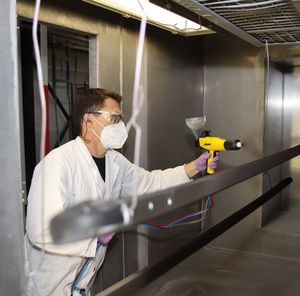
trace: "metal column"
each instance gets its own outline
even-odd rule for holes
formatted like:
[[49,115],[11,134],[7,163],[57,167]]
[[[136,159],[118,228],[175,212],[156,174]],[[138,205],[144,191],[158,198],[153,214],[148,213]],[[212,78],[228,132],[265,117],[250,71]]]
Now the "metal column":
[[10,0],[1,0],[0,21],[0,34],[1,46],[0,65],[1,69],[0,74],[1,103],[0,114],[2,120],[1,125],[0,137],[1,141],[0,168],[0,197],[1,201],[0,214],[0,234],[1,238],[0,243],[1,256],[0,275],[0,287],[1,295],[21,295],[24,288],[24,281],[25,277],[24,266],[23,227],[23,222],[21,200],[21,175],[19,110],[18,87],[17,54],[17,44],[16,1]]

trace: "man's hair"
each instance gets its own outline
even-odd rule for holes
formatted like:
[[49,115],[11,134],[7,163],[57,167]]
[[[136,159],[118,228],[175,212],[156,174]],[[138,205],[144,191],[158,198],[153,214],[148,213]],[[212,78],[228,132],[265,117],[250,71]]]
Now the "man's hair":
[[83,121],[83,117],[86,112],[92,109],[100,109],[103,105],[105,99],[110,98],[114,99],[120,104],[122,100],[122,96],[114,92],[105,89],[97,88],[90,89],[85,89],[78,92],[75,105],[74,105],[72,117],[73,127],[73,133],[74,137],[81,135],[81,126]]

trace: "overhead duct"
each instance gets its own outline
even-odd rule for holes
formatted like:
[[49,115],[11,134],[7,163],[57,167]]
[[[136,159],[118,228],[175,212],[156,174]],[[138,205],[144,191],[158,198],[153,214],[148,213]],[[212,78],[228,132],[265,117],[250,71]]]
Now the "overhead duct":
[[173,0],[174,2],[199,15],[222,28],[232,33],[256,46],[263,46],[267,41],[269,45],[288,45],[300,43],[300,0]]

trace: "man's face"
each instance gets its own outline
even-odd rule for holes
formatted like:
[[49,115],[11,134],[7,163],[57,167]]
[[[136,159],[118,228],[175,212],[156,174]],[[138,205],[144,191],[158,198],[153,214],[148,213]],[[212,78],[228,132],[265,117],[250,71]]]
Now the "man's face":
[[[115,100],[110,98],[108,98],[104,100],[103,105],[100,111],[105,111],[114,113],[119,114],[121,114],[120,104]],[[102,118],[104,117],[102,116],[101,116]]]
[[[92,125],[93,130],[99,135],[100,135],[101,131],[103,128],[100,124],[96,122],[93,117],[95,117],[104,127],[112,123],[107,120],[106,114],[90,114],[90,118]],[[103,103],[102,108],[97,111],[111,112],[117,114],[121,114],[120,104],[115,100],[111,98],[106,98]]]

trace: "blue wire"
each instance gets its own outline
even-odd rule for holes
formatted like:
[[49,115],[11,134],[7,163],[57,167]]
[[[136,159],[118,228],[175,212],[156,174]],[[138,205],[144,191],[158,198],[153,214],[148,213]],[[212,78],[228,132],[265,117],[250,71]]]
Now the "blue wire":
[[189,215],[190,216],[184,217],[175,221],[164,226],[164,227],[168,228],[173,225],[179,222],[189,218],[203,214],[207,212],[209,210],[203,210],[205,211],[201,211],[197,213]]
[[173,222],[163,226],[156,226],[148,224],[144,224],[144,226],[146,226],[148,228],[157,230],[162,229],[168,229],[172,228],[173,225],[183,220],[196,216],[206,213],[209,210],[207,209],[208,210],[199,211],[198,213],[192,214],[188,216],[184,217]]
[[[88,259],[87,259],[82,267],[76,280],[72,286],[71,289],[71,295],[73,295],[73,293],[76,288],[76,287],[85,271],[87,267],[91,261],[91,258],[90,258]],[[100,242],[97,242],[96,252],[98,250],[101,244]]]
[[211,206],[212,202],[211,204],[211,198],[209,194],[208,199],[209,206]]
[[83,274],[85,271],[91,260],[91,258],[89,258],[85,263],[83,266],[77,279],[73,285],[71,291],[71,295],[72,295]]
[[145,227],[156,230],[162,229],[162,227],[159,227],[147,224],[143,224]]

